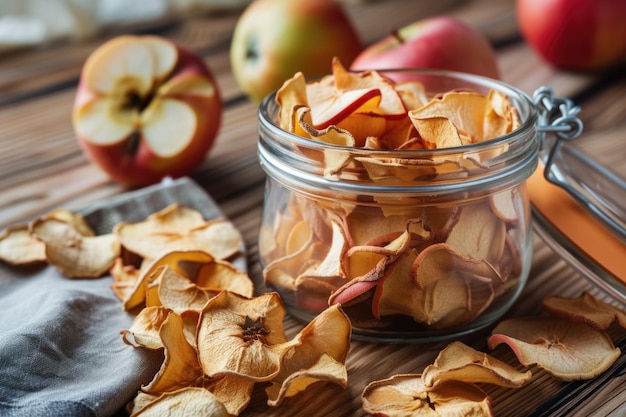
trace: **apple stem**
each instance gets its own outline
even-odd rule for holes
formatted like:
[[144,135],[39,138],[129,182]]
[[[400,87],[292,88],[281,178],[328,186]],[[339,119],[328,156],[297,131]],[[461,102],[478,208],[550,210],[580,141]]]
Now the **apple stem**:
[[405,40],[400,34],[400,33],[398,29],[393,29],[390,33],[391,36],[398,40],[398,42],[402,44],[403,42],[404,44]]

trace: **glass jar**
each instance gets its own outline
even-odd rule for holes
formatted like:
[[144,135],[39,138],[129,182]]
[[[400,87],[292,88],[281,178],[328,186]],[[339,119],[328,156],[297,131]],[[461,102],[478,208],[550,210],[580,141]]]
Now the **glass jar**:
[[[259,240],[260,259],[266,284],[280,294],[292,315],[307,322],[331,303],[340,303],[352,322],[354,338],[365,340],[399,342],[429,342],[461,336],[492,324],[508,310],[519,296],[528,278],[532,258],[531,213],[525,181],[537,167],[540,135],[537,130],[538,112],[531,98],[522,92],[501,82],[477,76],[442,71],[413,70],[383,73],[389,76],[415,77],[433,95],[456,89],[471,89],[486,95],[491,88],[505,94],[519,115],[519,128],[506,135],[478,143],[450,148],[411,150],[377,150],[331,145],[291,134],[277,126],[278,106],[272,93],[259,106],[259,160],[267,175],[264,205]],[[328,170],[329,160],[351,160],[340,170]]]

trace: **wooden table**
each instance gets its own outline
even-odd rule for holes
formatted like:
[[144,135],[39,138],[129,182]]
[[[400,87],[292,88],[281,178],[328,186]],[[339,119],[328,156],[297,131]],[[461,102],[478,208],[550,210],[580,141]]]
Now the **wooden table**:
[[[70,114],[80,68],[86,57],[104,38],[120,33],[115,29],[102,34],[102,38],[76,44],[61,44],[33,50],[18,51],[0,58],[0,230],[8,225],[26,221],[55,207],[79,209],[93,202],[125,192],[125,188],[111,181],[81,154],[72,130]],[[597,75],[559,71],[547,65],[523,43],[516,25],[513,0],[435,1],[385,0],[346,3],[346,7],[366,43],[373,42],[391,29],[430,15],[447,14],[459,17],[485,32],[497,49],[503,80],[529,93],[543,85],[551,86],[557,95],[573,98],[581,107],[587,140],[623,140],[626,126],[626,81],[623,70]],[[247,100],[238,88],[230,71],[228,55],[229,42],[237,13],[194,17],[141,29],[175,39],[200,52],[215,73],[225,101],[224,120],[215,148],[192,177],[212,196],[245,236],[249,274],[258,282],[261,275],[257,250],[257,239],[265,179],[256,157],[256,104]],[[242,415],[319,416],[362,416],[360,394],[367,382],[401,373],[420,373],[446,343],[422,345],[391,345],[354,341],[347,362],[350,385],[346,390],[331,385],[317,387],[270,410],[261,392],[256,392],[248,408]],[[562,383],[533,367],[534,379],[530,385],[517,390],[486,387],[493,399],[493,409],[497,416],[626,416],[626,367],[623,356],[605,375],[586,383]],[[536,238],[530,281],[522,296],[510,312],[509,317],[539,313],[541,299],[551,292],[574,297],[587,290],[608,301],[613,302],[582,278],[541,241]],[[486,350],[486,332],[480,332],[462,340],[478,349]],[[509,349],[501,345],[493,354],[514,365],[519,364]],[[303,324],[287,317],[287,331],[293,335]],[[623,151],[613,157],[622,164],[625,155]],[[618,342],[624,347],[623,331]]]

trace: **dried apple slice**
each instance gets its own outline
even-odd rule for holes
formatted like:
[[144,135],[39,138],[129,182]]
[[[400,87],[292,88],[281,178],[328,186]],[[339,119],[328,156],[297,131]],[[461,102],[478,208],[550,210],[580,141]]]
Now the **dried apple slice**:
[[371,382],[364,389],[361,395],[363,409],[368,413],[378,416],[409,416],[418,417],[463,416],[482,417],[493,416],[488,395],[475,385],[456,381],[449,381],[430,388],[425,385],[420,374],[399,374],[386,379]]
[[550,295],[545,297],[543,301],[543,308],[551,314],[572,321],[585,323],[597,329],[602,330],[608,329],[613,322],[617,321],[621,327],[626,328],[626,312],[614,306],[596,299],[589,292],[585,291],[578,298],[567,298],[556,295]]
[[170,313],[163,322],[159,331],[159,335],[163,343],[164,349],[164,360],[161,367],[152,380],[146,385],[142,387],[143,391],[149,394],[155,394],[172,391],[190,386],[198,385],[203,379],[202,369],[198,361],[196,349],[188,343],[184,333],[184,324],[182,319],[177,313]]
[[[309,98],[309,105],[311,109],[311,117],[313,126],[317,129],[324,129],[332,125],[336,125],[349,116],[354,113],[372,111],[377,108],[380,103],[382,96],[380,89],[376,88],[365,88],[353,90],[339,91],[332,87],[328,87],[324,84],[311,84],[307,90],[307,95]],[[318,85],[320,88],[313,87]]]
[[283,344],[287,341],[283,327],[283,319],[286,309],[277,293],[266,293],[251,299],[227,291],[223,291],[208,302],[200,314],[197,335],[198,356],[204,372],[208,377],[227,375],[238,375],[256,381],[268,381],[277,375],[280,370],[280,362],[286,350]]
[[498,218],[508,223],[512,223],[517,222],[519,218],[518,209],[518,204],[519,198],[517,189],[507,189],[496,193],[490,194],[489,201],[492,209]]
[[[476,92],[470,91],[452,91],[444,93],[442,97],[433,99],[421,108],[410,111],[409,116],[414,123],[418,122],[422,120],[435,119],[446,119],[457,129],[464,132],[468,135],[468,140],[462,144],[468,144],[487,139],[484,134],[485,113],[487,109],[489,101],[487,97]],[[428,140],[422,132],[420,124],[416,123],[416,127],[421,137],[430,142],[438,145],[434,147],[439,148],[450,147],[440,143],[436,136],[428,135]]]
[[205,388],[214,394],[219,401],[223,404],[228,412],[229,416],[238,416],[247,406],[251,399],[251,395],[255,382],[243,377],[232,375],[226,375],[221,377],[209,379],[204,385]]
[[122,339],[125,343],[134,347],[142,346],[146,348],[155,350],[163,347],[163,343],[159,333],[161,326],[171,312],[168,308],[154,306],[152,307],[143,308],[135,317],[129,329],[121,331]]
[[440,352],[433,364],[426,367],[422,373],[422,379],[428,388],[444,382],[453,380],[472,383],[487,383],[510,388],[519,388],[531,380],[533,374],[529,371],[521,372],[510,365],[482,352],[478,351],[463,343],[457,341],[450,344]]
[[332,71],[332,78],[334,81],[334,86],[340,91],[351,90],[368,89],[375,88],[380,90],[381,94],[381,99],[376,109],[369,110],[373,113],[384,116],[390,119],[402,118],[406,116],[406,110],[403,102],[398,92],[393,81],[383,76],[376,71],[368,71],[357,73],[348,71],[336,57],[331,63]]
[[587,325],[553,317],[538,317],[531,317],[508,319],[498,324],[488,339],[489,348],[493,349],[500,344],[507,344],[513,351],[522,365],[529,366],[535,364],[561,380],[568,381],[594,378],[609,368],[620,355],[620,349],[615,347],[609,336],[603,331],[594,329]]
[[29,229],[29,225],[18,225],[5,228],[0,235],[0,260],[12,265],[33,265],[47,262],[45,250],[45,244],[31,235]]
[[412,274],[407,278],[412,280],[403,290],[404,281],[408,279],[402,274],[394,274],[395,279],[388,278],[385,283],[384,294],[380,297],[381,311],[400,311],[431,328],[438,329],[459,325],[470,321],[483,312],[492,302],[494,295],[494,281],[499,281],[499,275],[489,263],[465,257],[445,244],[434,244],[421,251],[412,264]]
[[241,250],[243,240],[240,234],[232,224],[224,219],[205,221],[197,210],[184,207],[175,204],[149,216],[143,221],[135,223],[120,222],[114,227],[113,232],[126,249],[146,259],[154,259],[165,252],[201,250],[210,254],[219,259],[226,259]]
[[303,391],[312,384],[322,381],[332,382],[346,388],[348,380],[345,362],[350,347],[351,327],[350,320],[338,306],[331,306],[318,315],[290,341],[290,354],[283,356],[280,368],[280,372],[272,381],[272,385],[265,390],[268,396],[268,406],[278,406],[284,398],[294,396]]
[[506,225],[494,214],[486,202],[481,201],[474,204],[466,204],[461,208],[458,220],[447,238],[446,243],[464,256],[478,260],[485,260],[491,262],[498,260],[502,255],[505,247],[506,235]]
[[204,415],[216,417],[230,417],[228,411],[215,395],[205,388],[195,387],[186,387],[179,390],[165,393],[154,400],[148,403],[136,413],[132,414],[132,417],[160,417],[164,416],[173,417],[183,417],[200,415]]
[[297,110],[302,107],[308,107],[308,102],[306,85],[306,81],[302,72],[298,72],[293,77],[286,81],[277,92],[275,100],[280,109],[278,120],[279,126],[286,131],[302,136],[307,137],[304,131],[299,127]]
[[120,253],[120,246],[114,234],[108,234],[96,236],[83,236],[72,224],[52,218],[42,218],[34,221],[30,226],[30,232],[36,238],[45,243],[46,257],[49,263],[57,267],[62,274],[69,278],[97,278],[105,274],[113,265]]

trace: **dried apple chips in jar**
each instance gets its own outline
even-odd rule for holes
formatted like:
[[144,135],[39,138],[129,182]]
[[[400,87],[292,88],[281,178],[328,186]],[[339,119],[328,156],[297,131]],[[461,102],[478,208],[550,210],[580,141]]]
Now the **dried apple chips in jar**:
[[294,315],[306,321],[330,305],[340,304],[352,321],[355,338],[398,341],[431,341],[460,335],[492,324],[513,304],[527,280],[531,254],[530,213],[525,181],[537,166],[536,111],[529,96],[499,81],[466,74],[422,70],[349,72],[335,59],[331,74],[310,82],[298,73],[261,104],[259,115],[259,159],[267,175],[265,200],[259,240],[259,249],[265,283],[279,292]]

